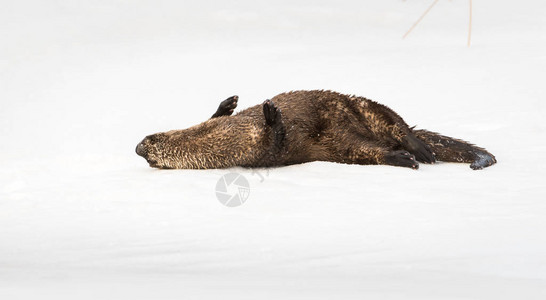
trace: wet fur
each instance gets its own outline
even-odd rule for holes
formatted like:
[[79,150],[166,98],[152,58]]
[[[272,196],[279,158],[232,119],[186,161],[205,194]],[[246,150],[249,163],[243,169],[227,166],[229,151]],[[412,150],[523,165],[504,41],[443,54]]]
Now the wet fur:
[[412,130],[400,116],[386,106],[362,97],[345,95],[329,91],[296,91],[278,95],[262,104],[251,107],[231,116],[238,100],[235,96],[224,100],[212,118],[198,125],[182,130],[175,130],[148,136],[137,146],[137,153],[146,158],[151,167],[164,168],[195,169],[226,168],[235,166],[252,167],[271,167],[317,161],[326,161],[353,164],[383,164],[418,169],[418,162],[433,163],[438,159],[442,161],[471,163],[473,169],[483,168],[496,163],[495,157],[485,150],[463,141],[424,130]]

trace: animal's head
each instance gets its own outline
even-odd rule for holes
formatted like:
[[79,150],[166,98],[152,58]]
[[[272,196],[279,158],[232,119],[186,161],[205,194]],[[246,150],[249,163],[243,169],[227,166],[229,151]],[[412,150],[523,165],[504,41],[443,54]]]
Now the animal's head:
[[168,136],[164,133],[156,133],[158,134],[153,134],[146,137],[136,146],[136,153],[140,156],[146,159],[151,167],[160,168],[171,168],[170,162],[166,159],[170,153],[170,149],[168,141]]

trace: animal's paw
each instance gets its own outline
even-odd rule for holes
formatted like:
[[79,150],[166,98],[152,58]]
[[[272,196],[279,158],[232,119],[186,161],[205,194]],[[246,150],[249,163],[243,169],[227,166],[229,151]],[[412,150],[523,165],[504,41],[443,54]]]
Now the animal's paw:
[[490,166],[496,163],[497,162],[494,156],[486,152],[479,151],[475,151],[474,153],[476,157],[475,160],[470,166],[473,170],[479,170]]
[[216,113],[212,116],[215,117],[224,116],[228,116],[232,114],[237,106],[238,98],[239,97],[235,95],[221,102],[218,108]]
[[266,122],[267,125],[272,126],[275,124],[279,124],[282,122],[282,118],[281,111],[272,101],[268,99],[263,104],[263,109],[264,115]]
[[432,164],[436,162],[434,154],[429,146],[420,140],[416,137],[412,135],[406,135],[402,140],[402,144],[403,148],[410,152],[411,154],[415,155],[415,158],[420,162]]
[[417,170],[419,167],[419,165],[415,158],[415,156],[404,150],[397,150],[399,151],[394,151],[390,152],[385,155],[385,163],[388,165],[396,166],[405,167],[411,168]]

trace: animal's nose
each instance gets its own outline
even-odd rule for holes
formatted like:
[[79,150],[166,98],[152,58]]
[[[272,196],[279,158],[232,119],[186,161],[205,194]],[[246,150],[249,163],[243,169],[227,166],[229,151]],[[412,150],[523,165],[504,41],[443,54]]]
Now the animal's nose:
[[136,150],[137,155],[144,157],[145,157],[146,153],[145,148],[142,142],[140,143],[136,146],[135,152]]

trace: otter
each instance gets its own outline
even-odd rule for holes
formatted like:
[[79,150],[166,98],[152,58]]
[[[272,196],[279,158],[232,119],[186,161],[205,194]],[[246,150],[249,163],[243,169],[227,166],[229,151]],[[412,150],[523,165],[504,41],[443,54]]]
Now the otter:
[[386,106],[365,98],[352,95],[346,95],[331,91],[316,90],[312,91],[294,91],[280,94],[258,105],[251,107],[232,115],[238,103],[238,97],[234,96],[222,101],[210,119],[200,124],[183,130],[174,130],[147,136],[136,146],[136,153],[145,158],[151,167],[166,169],[198,169],[227,168],[236,166],[253,168],[282,166],[317,161],[324,161],[348,164],[373,165],[387,165],[419,169],[419,163],[432,164],[438,161],[468,163],[473,170],[483,169],[496,163],[495,157],[484,149],[464,141],[425,130],[409,127],[399,115]]

